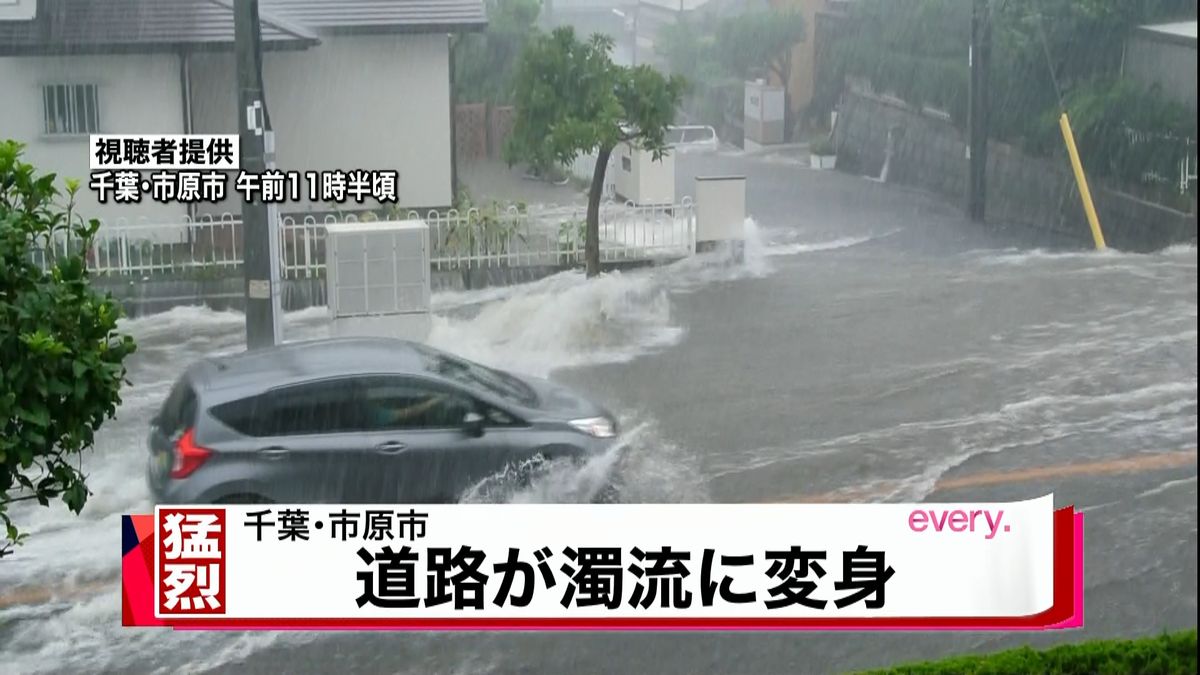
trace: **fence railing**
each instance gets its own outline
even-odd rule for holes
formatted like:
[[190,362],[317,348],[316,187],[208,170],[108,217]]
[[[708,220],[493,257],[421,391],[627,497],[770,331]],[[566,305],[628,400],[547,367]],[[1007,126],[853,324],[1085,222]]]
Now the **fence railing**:
[[[586,206],[549,206],[521,209],[514,206],[426,212],[411,211],[387,217],[424,220],[430,228],[431,267],[435,270],[512,266],[567,266],[584,262]],[[103,221],[86,255],[88,266],[97,275],[151,276],[162,275],[221,276],[239,271],[244,261],[244,233],[240,218],[229,213],[170,223]],[[629,203],[604,202],[600,205],[599,230],[601,261],[641,261],[688,256],[695,250],[695,213],[690,197],[678,204],[667,206],[640,206]],[[383,219],[370,213],[364,215],[288,216],[280,218],[279,237],[280,273],[284,279],[323,277],[326,261],[326,226],[333,223]],[[54,249],[61,252],[79,243],[60,238],[53,242]],[[37,250],[35,260],[49,265],[50,252]]]
[[1188,192],[1192,183],[1196,182],[1197,144],[1193,138],[1166,133],[1148,132],[1125,126],[1122,130],[1128,144],[1127,159],[1136,162],[1136,166],[1142,167],[1143,173],[1139,178],[1146,183],[1169,185],[1177,188],[1180,195]]

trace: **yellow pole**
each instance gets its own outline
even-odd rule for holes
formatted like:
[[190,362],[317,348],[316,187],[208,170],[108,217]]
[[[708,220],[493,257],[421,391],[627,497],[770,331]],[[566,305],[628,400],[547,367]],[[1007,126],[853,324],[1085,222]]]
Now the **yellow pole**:
[[1106,250],[1106,245],[1087,182],[1066,112],[1063,112],[1060,118],[1060,126],[1071,161],[1084,209],[1094,238],[1096,250]]

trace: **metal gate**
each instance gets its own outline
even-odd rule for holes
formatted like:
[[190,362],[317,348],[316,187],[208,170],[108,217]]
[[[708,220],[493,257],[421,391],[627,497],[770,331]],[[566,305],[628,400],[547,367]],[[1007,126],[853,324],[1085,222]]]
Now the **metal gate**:
[[461,162],[467,162],[485,159],[488,153],[487,105],[483,103],[470,103],[455,105],[455,146],[456,158]]
[[504,145],[512,131],[515,119],[515,109],[511,106],[495,106],[490,109],[489,122],[489,150],[491,159],[502,159]]

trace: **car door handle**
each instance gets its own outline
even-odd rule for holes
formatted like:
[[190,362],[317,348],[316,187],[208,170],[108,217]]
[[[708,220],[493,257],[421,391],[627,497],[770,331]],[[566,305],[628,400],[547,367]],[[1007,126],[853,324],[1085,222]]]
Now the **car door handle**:
[[281,446],[268,446],[260,449],[260,453],[265,456],[272,459],[277,459],[286,455],[290,451],[286,448]]
[[389,454],[401,452],[407,448],[406,444],[396,441],[388,441],[375,446],[377,451],[383,453],[389,453]]

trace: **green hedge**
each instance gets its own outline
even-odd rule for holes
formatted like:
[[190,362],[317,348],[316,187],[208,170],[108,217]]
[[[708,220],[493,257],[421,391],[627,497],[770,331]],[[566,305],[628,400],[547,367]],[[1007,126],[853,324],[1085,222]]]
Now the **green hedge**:
[[1197,631],[1193,629],[1150,638],[1118,640],[1098,640],[1060,646],[1040,651],[1025,647],[988,655],[956,657],[944,660],[910,664],[888,669],[864,672],[860,675],[1001,675],[1024,673],[1036,673],[1048,675],[1115,675],[1129,673],[1148,675],[1179,675],[1197,673]]

